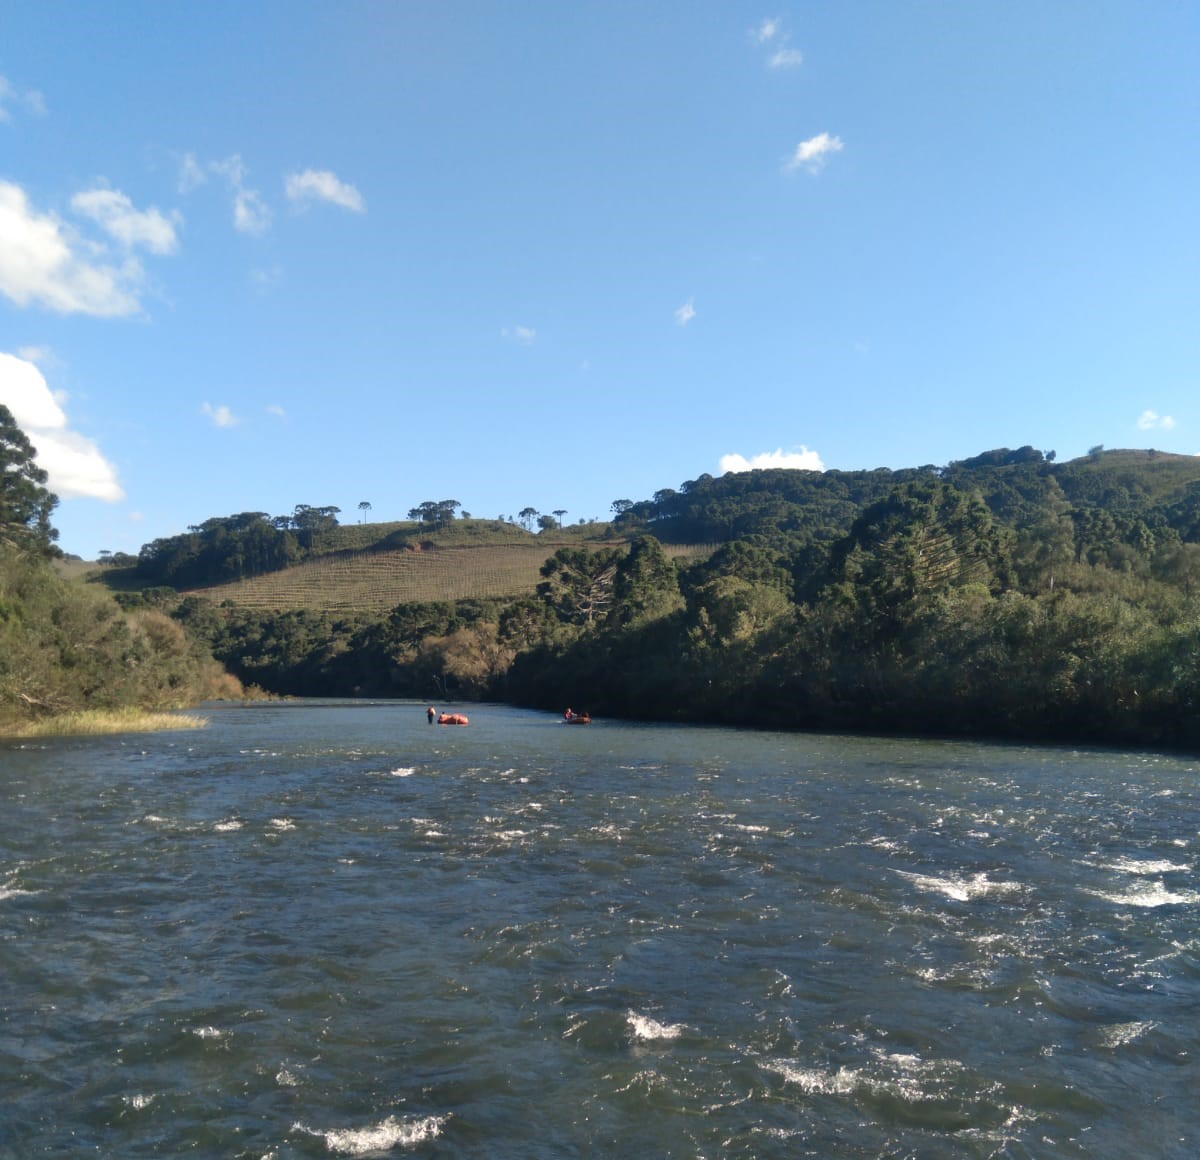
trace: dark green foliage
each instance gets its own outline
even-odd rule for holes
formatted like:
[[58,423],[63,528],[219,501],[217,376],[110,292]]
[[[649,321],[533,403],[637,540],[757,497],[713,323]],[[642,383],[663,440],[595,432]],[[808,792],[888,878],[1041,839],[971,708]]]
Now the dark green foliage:
[[624,555],[619,549],[601,549],[594,551],[583,548],[561,548],[547,560],[540,571],[544,579],[538,586],[538,594],[555,612],[562,622],[585,627],[594,627],[605,618],[613,599],[613,589],[619,563]]
[[29,439],[16,423],[11,411],[0,403],[0,547],[5,546],[50,554],[59,533],[50,525],[50,517],[59,500],[46,487],[47,473],[36,464],[36,454]]
[[[190,528],[186,534],[156,540],[142,548],[138,558],[137,575],[144,583],[166,585],[179,589],[214,585],[283,568],[300,558],[300,546],[291,519],[272,519],[262,512],[249,512],[230,516],[213,518]],[[310,540],[316,533],[320,517],[305,517],[307,521],[302,534]]]
[[[258,614],[186,600],[178,614],[239,676],[277,692],[445,697],[500,697],[524,704],[650,719],[713,721],[783,727],[1054,739],[1195,747],[1200,737],[1200,459],[1098,448],[1087,458],[1059,464],[1053,455],[1025,447],[990,451],[946,466],[855,472],[759,471],[693,480],[640,502],[616,500],[614,530],[628,541],[605,548],[564,547],[546,559],[537,598],[498,603],[402,605],[385,616],[338,617],[316,613]],[[702,561],[678,568],[662,546],[674,542],[718,544]],[[429,539],[469,525],[458,519]]]
[[94,586],[63,580],[40,555],[0,546],[0,723],[87,709],[135,707],[154,709],[188,704],[233,688],[222,686],[222,674],[205,649],[194,644],[177,622],[149,604],[125,613],[111,596]]

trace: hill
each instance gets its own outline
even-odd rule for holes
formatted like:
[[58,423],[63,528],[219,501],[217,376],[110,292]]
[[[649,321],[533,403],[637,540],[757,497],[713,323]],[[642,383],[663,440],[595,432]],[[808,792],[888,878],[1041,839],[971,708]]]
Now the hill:
[[[247,609],[279,611],[384,612],[400,604],[532,597],[541,578],[540,570],[546,559],[562,548],[624,547],[628,542],[607,524],[577,525],[535,534],[505,522],[463,519],[433,531],[414,522],[345,525],[328,530],[306,558],[280,569],[219,584],[179,586],[177,592]],[[60,565],[63,571],[78,575],[84,572],[118,592],[144,588],[134,567],[105,567],[72,562]],[[712,551],[712,545],[671,545],[668,554],[683,559],[698,559]]]
[[511,523],[441,517],[415,523],[338,526],[329,509],[298,508],[296,517],[271,519],[258,512],[218,518],[142,550],[136,571],[109,569],[106,580],[159,585],[122,599],[168,609],[243,681],[285,694],[493,698],[560,709],[562,699],[604,715],[799,727],[1169,745],[1200,744],[1200,656],[1194,645],[1200,618],[1200,459],[1137,450],[1101,451],[1061,465],[1050,451],[998,448],[948,465],[852,472],[761,471],[692,480],[640,502],[618,501],[613,524],[527,530]]

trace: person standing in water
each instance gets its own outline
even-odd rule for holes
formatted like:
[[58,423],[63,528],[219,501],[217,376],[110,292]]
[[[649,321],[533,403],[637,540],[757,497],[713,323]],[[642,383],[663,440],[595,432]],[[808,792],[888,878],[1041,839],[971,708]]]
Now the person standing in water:
[[431,705],[427,710],[427,719],[430,724],[434,723],[436,719],[436,709]]

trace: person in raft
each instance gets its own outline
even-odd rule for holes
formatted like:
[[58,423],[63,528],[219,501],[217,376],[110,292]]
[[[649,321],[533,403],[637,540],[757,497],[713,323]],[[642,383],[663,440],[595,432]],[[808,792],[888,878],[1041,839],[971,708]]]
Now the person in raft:
[[434,707],[430,706],[427,710],[427,718],[429,723],[434,723],[437,715]]
[[563,715],[565,720],[569,720],[574,716],[573,711],[569,706],[565,711]]

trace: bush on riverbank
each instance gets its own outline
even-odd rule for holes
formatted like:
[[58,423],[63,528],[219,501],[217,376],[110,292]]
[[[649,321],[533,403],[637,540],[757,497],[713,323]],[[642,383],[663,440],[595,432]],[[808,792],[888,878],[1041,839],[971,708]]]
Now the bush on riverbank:
[[222,670],[203,646],[190,639],[178,622],[156,609],[124,613],[106,591],[58,576],[44,555],[0,544],[0,734],[15,735],[49,721],[51,733],[70,714],[101,711],[160,711],[189,705],[208,698],[241,696],[241,684]]

